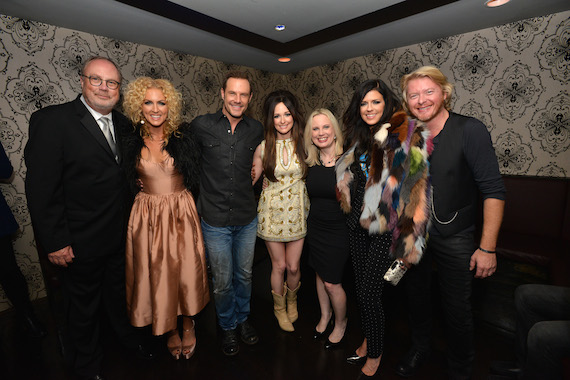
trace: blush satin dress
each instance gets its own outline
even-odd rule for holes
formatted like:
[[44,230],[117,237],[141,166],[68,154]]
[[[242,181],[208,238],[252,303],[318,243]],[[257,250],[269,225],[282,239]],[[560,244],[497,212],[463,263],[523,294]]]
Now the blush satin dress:
[[144,189],[137,194],[132,209],[128,225],[126,249],[126,277],[127,307],[130,320],[133,326],[141,327],[151,324],[153,335],[161,335],[176,328],[178,315],[192,316],[201,311],[209,301],[209,295],[205,254],[200,222],[193,196],[185,187],[183,177],[175,168],[173,157],[168,157],[162,162],[153,162],[140,159],[137,166],[137,172],[144,185]]

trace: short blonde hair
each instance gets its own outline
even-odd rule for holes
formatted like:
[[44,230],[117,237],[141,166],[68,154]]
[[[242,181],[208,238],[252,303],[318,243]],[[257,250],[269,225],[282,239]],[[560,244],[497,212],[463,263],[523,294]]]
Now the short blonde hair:
[[453,89],[453,85],[448,81],[446,76],[437,68],[433,66],[424,66],[417,69],[411,73],[403,76],[400,81],[403,97],[402,102],[405,110],[409,112],[407,101],[407,89],[408,83],[412,80],[420,78],[428,78],[430,79],[440,86],[444,94],[447,95],[445,100],[444,105],[447,110],[451,110],[451,102]]
[[319,154],[319,150],[312,142],[312,130],[313,118],[318,115],[324,115],[329,119],[334,131],[334,134],[336,138],[335,143],[335,155],[340,156],[343,152],[343,135],[338,121],[331,111],[323,108],[320,108],[313,111],[308,117],[304,132],[304,144],[307,155],[306,162],[308,166],[321,165]]
[[145,120],[142,111],[142,106],[147,90],[153,88],[161,90],[165,96],[168,109],[168,114],[164,128],[164,135],[165,143],[167,143],[168,139],[173,133],[177,134],[178,128],[181,122],[182,98],[181,93],[175,89],[172,83],[165,79],[155,79],[148,77],[140,77],[129,83],[124,94],[123,108],[125,113],[134,125],[141,124],[140,131],[142,137],[146,137],[150,136],[148,126],[144,123],[140,123]]

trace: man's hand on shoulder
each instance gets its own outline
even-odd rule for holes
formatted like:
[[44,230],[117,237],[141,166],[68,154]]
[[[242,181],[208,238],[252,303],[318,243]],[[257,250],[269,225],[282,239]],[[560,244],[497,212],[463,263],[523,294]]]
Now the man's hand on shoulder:
[[67,267],[69,263],[72,263],[74,257],[73,250],[71,246],[67,246],[57,251],[48,254],[48,259],[52,264],[60,266]]
[[496,254],[492,253],[493,254],[483,252],[477,249],[471,257],[470,264],[470,270],[476,269],[475,278],[485,278],[491,276],[496,270],[497,265]]

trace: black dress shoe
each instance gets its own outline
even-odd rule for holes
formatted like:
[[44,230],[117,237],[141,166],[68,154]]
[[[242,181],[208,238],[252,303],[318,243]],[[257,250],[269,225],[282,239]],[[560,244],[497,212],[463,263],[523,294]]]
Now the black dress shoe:
[[329,338],[327,338],[325,344],[324,343],[324,348],[328,350],[334,350],[339,348],[343,346],[344,344],[344,335],[339,342],[334,343],[329,340]]
[[511,377],[512,378],[516,378],[522,371],[516,362],[502,361],[492,361],[490,364],[490,372],[494,374]]
[[104,380],[104,377],[98,374],[98,375],[88,377],[84,377],[83,379],[88,380]]
[[346,361],[350,364],[357,365],[361,365],[365,363],[367,358],[366,356],[359,356],[355,351],[354,353],[346,358]]
[[149,360],[154,359],[156,356],[155,352],[152,350],[150,346],[141,344],[138,344],[135,348],[137,355],[141,358]]
[[241,340],[246,344],[251,345],[258,343],[259,339],[259,338],[255,330],[251,325],[248,320],[247,320],[242,323],[238,324],[238,328],[240,335]]
[[238,336],[236,328],[231,330],[223,330],[222,347],[222,351],[224,355],[228,356],[232,356],[237,355],[239,351]]
[[414,375],[422,364],[423,364],[429,355],[427,352],[423,352],[416,350],[412,350],[407,354],[401,362],[397,365],[396,370],[396,374],[403,377],[410,377]]

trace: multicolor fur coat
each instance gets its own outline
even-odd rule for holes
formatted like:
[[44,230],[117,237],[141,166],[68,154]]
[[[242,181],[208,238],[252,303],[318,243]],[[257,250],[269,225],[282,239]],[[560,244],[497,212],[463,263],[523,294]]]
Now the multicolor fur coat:
[[[369,175],[366,185],[360,224],[372,234],[380,234],[391,231],[392,235],[391,255],[396,258],[405,258],[410,264],[418,264],[425,248],[425,239],[430,209],[429,205],[431,189],[428,178],[428,142],[431,146],[428,132],[419,121],[409,119],[404,112],[396,112],[388,123],[384,124],[374,135],[374,142],[370,157]],[[355,146],[352,146],[336,163],[337,183],[337,192],[344,212],[349,213],[351,208],[350,197],[350,185],[354,178],[351,167],[358,158],[354,157]]]

